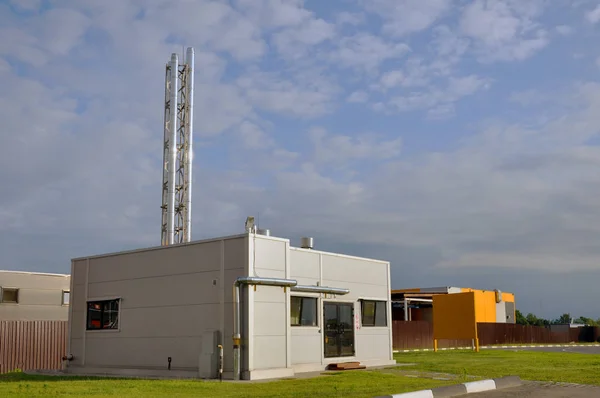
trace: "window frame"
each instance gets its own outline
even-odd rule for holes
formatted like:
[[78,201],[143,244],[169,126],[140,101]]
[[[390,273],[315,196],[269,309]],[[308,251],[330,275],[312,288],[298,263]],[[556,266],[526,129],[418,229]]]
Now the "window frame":
[[[7,304],[16,305],[20,303],[20,289],[16,287],[11,287],[5,286],[7,287],[0,287],[0,304]],[[16,293],[16,301],[4,301],[4,293],[5,289],[7,291],[15,291]]]
[[[86,319],[85,328],[86,332],[116,332],[120,331],[121,325],[120,312],[121,314],[121,305],[122,299],[119,297],[112,297],[110,298],[104,298],[90,299],[86,300]],[[111,302],[117,302],[116,321],[114,327],[103,327],[105,311],[104,303],[108,303]],[[101,327],[90,327],[90,304],[102,304],[102,308],[101,312],[100,321]]]
[[[70,290],[62,290],[61,299],[61,305],[64,306],[69,306],[70,304]],[[68,302],[65,302],[65,294],[68,294],[69,298]]]
[[[320,323],[319,320],[319,298],[314,296],[290,295],[290,326],[296,328],[296,327],[309,328],[318,328]],[[314,300],[314,316],[315,314],[314,324],[304,324],[300,323],[296,324],[292,322],[292,307],[294,299],[301,299],[300,306],[299,319],[301,323],[302,317],[302,313],[305,303],[304,305],[305,300]]]
[[[389,327],[388,306],[388,300],[368,299],[361,299],[361,327]],[[373,303],[374,307],[373,312],[373,322],[365,323],[365,303]],[[379,309],[383,308],[384,312],[384,324],[377,324],[378,318],[378,307]]]

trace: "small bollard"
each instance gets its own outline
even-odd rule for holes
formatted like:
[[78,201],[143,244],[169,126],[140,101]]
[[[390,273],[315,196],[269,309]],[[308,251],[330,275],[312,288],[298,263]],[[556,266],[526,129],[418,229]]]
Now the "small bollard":
[[220,382],[222,382],[223,366],[223,346],[219,344],[218,346],[219,350],[219,378]]

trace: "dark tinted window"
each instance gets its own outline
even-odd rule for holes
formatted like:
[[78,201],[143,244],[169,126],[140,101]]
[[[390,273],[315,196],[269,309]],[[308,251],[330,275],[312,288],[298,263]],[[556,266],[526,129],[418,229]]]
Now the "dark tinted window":
[[116,299],[114,300],[109,300],[88,302],[87,315],[87,329],[90,330],[113,329],[118,329],[119,301],[120,300]]
[[291,296],[291,302],[290,317],[292,326],[317,326],[317,298],[305,297]]
[[387,304],[385,301],[363,300],[361,305],[362,313],[362,326],[374,326],[383,327],[387,326]]

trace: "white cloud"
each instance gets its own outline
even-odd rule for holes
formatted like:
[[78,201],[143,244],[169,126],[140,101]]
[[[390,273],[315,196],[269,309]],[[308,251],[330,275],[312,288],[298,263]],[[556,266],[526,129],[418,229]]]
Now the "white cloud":
[[45,49],[56,55],[63,56],[67,55],[75,46],[82,43],[83,35],[91,24],[91,20],[80,12],[70,9],[63,9],[57,8],[46,11],[35,26],[39,31],[38,37],[41,37],[40,47]]
[[404,69],[389,70],[381,75],[379,82],[371,84],[370,88],[374,90],[393,93],[395,88],[412,89],[419,89],[430,86],[438,86],[444,84],[439,81],[452,78],[453,73],[456,73],[452,68],[453,61],[443,57],[439,57],[428,63],[423,59],[419,57],[411,57],[403,63]]
[[433,35],[431,45],[437,57],[432,62],[430,68],[437,73],[443,75],[449,75],[453,73],[453,67],[459,63],[467,52],[471,45],[470,40],[460,36],[446,25],[436,26],[432,31]]
[[536,23],[535,19],[542,12],[542,2],[534,1],[526,4],[512,0],[498,0],[493,2],[478,0],[466,6],[460,20],[460,28],[463,33],[476,41],[477,50],[482,60],[493,61],[523,60],[531,56],[546,46],[549,42],[547,32]]
[[367,102],[369,98],[369,94],[363,91],[359,90],[360,91],[355,91],[350,94],[347,99],[347,102],[354,103],[365,103]]
[[573,29],[571,26],[565,25],[560,25],[555,27],[556,31],[561,35],[566,36],[570,35],[573,31]]
[[10,0],[10,2],[12,6],[17,8],[18,9],[29,11],[38,11],[41,5],[41,0]]
[[195,128],[201,135],[216,135],[240,123],[246,118],[253,114],[253,110],[251,105],[247,100],[243,98],[243,93],[237,88],[230,85],[208,84],[195,84],[196,98],[195,96],[194,112]]
[[433,0],[423,1],[401,0],[364,0],[362,1],[367,11],[378,14],[385,22],[382,28],[383,32],[396,37],[400,37],[412,33],[421,31],[431,26],[437,20],[450,10],[452,4],[452,0]]
[[7,61],[2,58],[0,58],[0,73],[7,72],[11,70],[11,66],[10,65]]
[[587,12],[586,11],[585,17],[588,21],[594,24],[595,24],[600,21],[600,5],[597,5],[595,8]]
[[290,28],[278,33],[273,36],[273,41],[279,52],[289,59],[297,59],[305,56],[309,49],[324,42],[334,37],[335,33],[335,26],[321,19],[308,19],[305,23],[298,27]]
[[516,103],[522,106],[528,106],[542,103],[543,102],[548,101],[548,97],[538,90],[531,89],[529,90],[520,91],[512,93],[509,97],[509,101]]
[[303,0],[235,0],[236,5],[258,25],[269,29],[294,26],[298,26],[312,17],[313,13],[303,7]]
[[460,37],[450,28],[446,25],[441,25],[434,28],[432,31],[434,35],[432,42],[439,56],[462,55],[467,49],[469,44],[468,40]]
[[346,25],[344,24],[355,26],[363,24],[365,21],[365,15],[361,13],[353,13],[344,11],[337,14],[336,17],[336,21],[338,25]]
[[461,97],[473,94],[481,89],[485,89],[489,88],[489,80],[475,75],[469,75],[464,77],[452,78],[449,79],[449,84],[447,90],[452,96],[460,98]]
[[315,149],[314,156],[316,164],[332,164],[340,166],[346,166],[348,162],[364,160],[377,161],[388,160],[397,157],[400,153],[402,142],[402,138],[397,138],[385,141],[376,135],[372,134],[362,134],[354,136],[342,135],[335,135],[329,134],[324,128],[313,128],[308,132]]
[[290,151],[282,148],[275,148],[272,153],[272,158],[273,159],[269,160],[268,166],[270,170],[276,169],[281,170],[291,166],[301,155],[297,152]]
[[272,147],[274,144],[273,140],[257,125],[248,121],[243,121],[238,129],[243,142],[246,147],[252,149],[266,149]]
[[386,42],[379,37],[363,32],[361,32],[349,37],[345,37],[339,40],[338,48],[330,55],[330,60],[335,63],[341,66],[360,69],[369,73],[375,73],[383,61],[400,58],[411,50],[409,46],[403,43]]
[[380,80],[382,86],[386,88],[390,88],[395,87],[401,85],[405,81],[405,77],[404,73],[400,70],[396,70],[394,71],[390,71],[383,74]]
[[300,72],[292,79],[283,77],[278,74],[261,72],[249,73],[245,76],[238,79],[237,84],[244,92],[245,96],[252,105],[259,109],[295,116],[308,117],[319,116],[331,112],[333,97],[338,93],[338,88],[333,83],[319,75],[309,72]]
[[[173,49],[180,51],[182,46],[192,44],[199,49],[208,45],[211,49],[228,53],[236,60],[242,62],[256,59],[264,54],[266,46],[261,36],[261,30],[252,19],[223,2],[200,0],[192,2],[157,2],[143,8],[132,1],[121,1],[117,3],[96,2],[82,3],[73,0],[74,7],[79,8],[93,19],[95,27],[100,28],[114,40],[114,48],[119,54],[127,57],[138,56],[138,61],[147,60],[151,62]],[[136,20],[136,16],[144,10],[143,18]],[[165,44],[172,39],[175,43]]]
[[[244,15],[252,21],[255,27],[260,27],[262,30],[272,32],[271,41],[281,55],[290,60],[297,60],[307,55],[313,47],[332,39],[336,33],[334,25],[320,18],[315,17],[315,13],[304,8],[302,0],[236,0],[235,3]],[[343,18],[349,19],[352,15],[347,13]]]
[[441,103],[443,104],[438,104],[427,110],[427,117],[432,120],[441,120],[446,119],[454,115],[455,107],[453,103]]
[[490,84],[490,80],[474,75],[459,77],[453,77],[449,78],[446,86],[443,90],[435,86],[431,86],[425,91],[412,91],[405,95],[400,95],[390,99],[388,106],[398,111],[403,112],[425,109],[432,110],[430,115],[437,118],[443,115],[447,115],[451,114],[453,109],[452,104],[458,101],[464,97],[472,95],[481,90],[487,89]]
[[12,40],[4,40],[0,41],[0,55],[15,57],[18,60],[25,63],[30,64],[35,67],[43,66],[47,62],[48,58],[45,52],[37,47],[39,40],[32,35],[16,27],[4,26],[6,27],[0,27],[0,37],[10,37]]

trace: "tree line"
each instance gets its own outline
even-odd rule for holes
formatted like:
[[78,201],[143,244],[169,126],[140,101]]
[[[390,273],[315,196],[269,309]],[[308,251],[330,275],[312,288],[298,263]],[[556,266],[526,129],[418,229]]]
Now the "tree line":
[[538,326],[547,326],[555,324],[578,324],[590,326],[600,326],[600,318],[596,320],[589,318],[581,316],[577,318],[573,318],[569,313],[562,314],[559,318],[552,320],[537,317],[535,314],[529,313],[525,316],[518,310],[516,310],[516,318],[515,320],[517,324],[525,325]]

